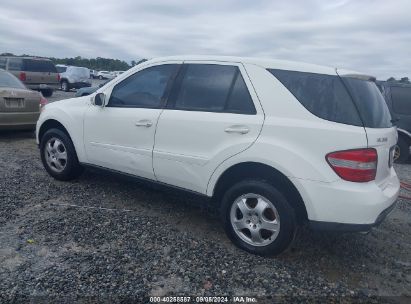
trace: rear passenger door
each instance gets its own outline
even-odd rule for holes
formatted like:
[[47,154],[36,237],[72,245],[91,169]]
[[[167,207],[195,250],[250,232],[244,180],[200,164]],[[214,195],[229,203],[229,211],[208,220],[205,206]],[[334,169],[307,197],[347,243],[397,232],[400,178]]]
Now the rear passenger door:
[[207,62],[195,62],[184,63],[176,80],[166,107],[160,115],[155,137],[155,144],[153,154],[153,165],[156,178],[162,182],[205,194],[209,179],[214,170],[226,159],[246,149],[257,139],[264,121],[264,114],[243,65],[235,63]]

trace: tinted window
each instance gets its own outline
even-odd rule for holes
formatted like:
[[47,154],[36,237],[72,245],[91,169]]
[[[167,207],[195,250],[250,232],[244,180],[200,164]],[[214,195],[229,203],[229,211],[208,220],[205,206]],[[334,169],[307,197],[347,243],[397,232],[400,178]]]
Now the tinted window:
[[356,104],[364,125],[365,127],[372,128],[387,128],[392,127],[391,116],[387,105],[381,93],[374,82],[354,78],[342,77],[343,81],[345,82],[350,93]]
[[411,88],[401,87],[391,87],[391,93],[393,104],[393,109],[395,113],[406,115],[411,115]]
[[6,69],[6,65],[7,59],[5,58],[1,58],[0,56],[0,68],[2,69]]
[[47,60],[26,59],[24,59],[24,60],[24,71],[35,72],[44,72],[57,73],[57,70],[55,66],[51,61]]
[[0,71],[0,87],[6,87],[13,88],[24,89],[25,87],[15,76],[9,73],[4,71]]
[[68,67],[56,66],[57,71],[60,73],[62,73],[66,72],[67,68]]
[[240,72],[238,72],[235,80],[231,94],[228,99],[226,107],[226,111],[228,112],[244,114],[256,114],[256,110],[254,106],[253,102],[246,85],[242,76]]
[[337,76],[300,72],[280,70],[275,70],[271,69],[270,72],[296,97],[305,108],[318,117],[331,121],[346,124],[358,126],[362,126],[362,122],[360,118],[357,110],[341,79]]
[[130,76],[115,86],[111,94],[108,106],[117,107],[135,107],[158,108],[161,106],[163,96],[165,92],[168,82],[173,74],[176,72],[178,65],[171,64],[158,66],[145,69]]
[[22,69],[22,59],[20,58],[9,58],[8,61],[8,70],[15,71],[21,71]]
[[175,102],[175,108],[177,109],[203,111],[209,111],[216,112],[223,111],[227,100],[234,77],[237,71],[237,67],[225,65],[201,64],[190,64],[185,66],[186,70],[181,85],[180,89]]

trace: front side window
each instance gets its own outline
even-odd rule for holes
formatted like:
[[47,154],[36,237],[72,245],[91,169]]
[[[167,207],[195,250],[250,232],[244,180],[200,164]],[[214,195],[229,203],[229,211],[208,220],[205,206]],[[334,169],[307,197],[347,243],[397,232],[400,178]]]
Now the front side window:
[[108,105],[110,107],[130,107],[153,108],[160,108],[162,105],[162,100],[168,84],[173,75],[175,74],[179,66],[175,64],[166,64],[145,69],[130,76],[115,86],[112,91]]
[[393,109],[395,113],[405,115],[411,115],[411,87],[391,87],[391,94],[393,105]]
[[254,105],[243,78],[237,66],[208,64],[186,64],[184,74],[178,92],[173,101],[175,109],[197,111],[220,112],[225,112],[245,114],[256,114]]

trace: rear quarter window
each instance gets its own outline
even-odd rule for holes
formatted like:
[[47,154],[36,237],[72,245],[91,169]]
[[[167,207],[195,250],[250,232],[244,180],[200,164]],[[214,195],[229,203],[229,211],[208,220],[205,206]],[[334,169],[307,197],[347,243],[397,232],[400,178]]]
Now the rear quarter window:
[[393,105],[393,111],[398,114],[407,115],[411,115],[411,86],[410,88],[404,87],[391,87],[391,97]]
[[364,127],[371,128],[388,128],[393,126],[390,112],[384,98],[374,82],[350,77],[341,77],[345,84],[357,107],[364,125]]
[[21,71],[23,68],[22,64],[23,62],[21,58],[9,58],[8,61],[8,70],[13,71]]
[[28,59],[24,59],[24,71],[33,72],[44,72],[57,73],[57,70],[55,66],[51,61],[45,60]]
[[308,111],[317,116],[326,120],[356,126],[363,126],[363,125],[357,110],[341,79],[336,75],[329,75],[301,72],[272,69],[268,71],[275,76],[296,98]]

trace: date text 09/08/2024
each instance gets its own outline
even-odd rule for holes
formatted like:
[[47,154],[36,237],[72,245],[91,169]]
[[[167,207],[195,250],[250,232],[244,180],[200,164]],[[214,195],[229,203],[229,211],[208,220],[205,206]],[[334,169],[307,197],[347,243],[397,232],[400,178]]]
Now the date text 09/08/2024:
[[150,297],[149,300],[152,303],[226,303],[230,302],[237,303],[257,303],[257,299],[253,297],[239,296],[228,297],[226,296],[198,296],[194,297],[186,296],[165,296],[161,297]]

